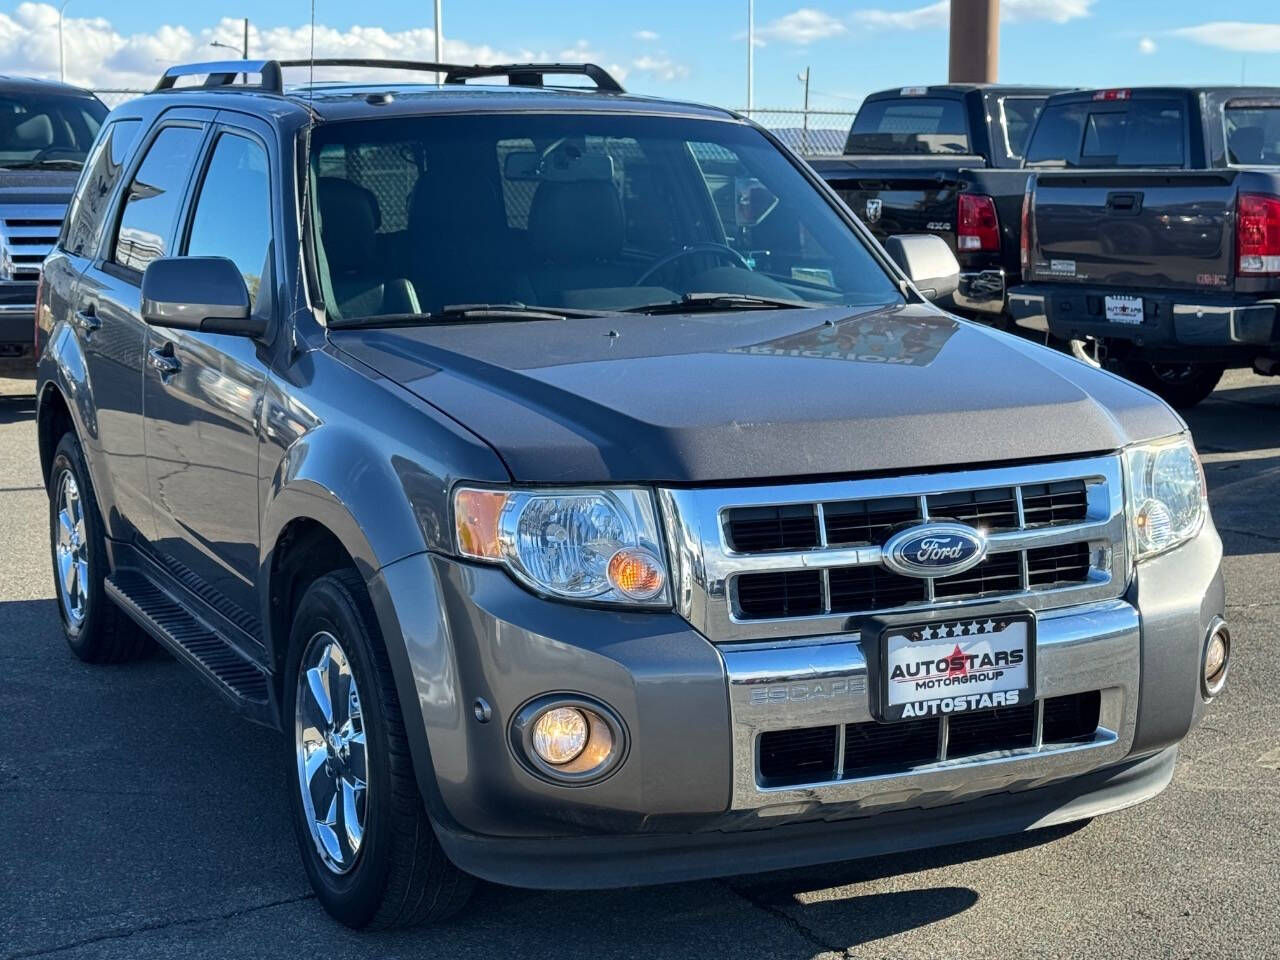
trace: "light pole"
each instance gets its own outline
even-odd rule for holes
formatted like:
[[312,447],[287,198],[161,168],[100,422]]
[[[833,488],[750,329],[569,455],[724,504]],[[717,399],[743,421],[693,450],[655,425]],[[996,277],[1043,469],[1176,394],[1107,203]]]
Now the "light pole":
[[746,112],[749,118],[754,110],[754,0],[748,0],[747,60],[747,107]]
[[247,60],[249,57],[249,19],[244,17],[243,24],[243,45],[241,49],[231,44],[215,40],[210,43],[210,47],[222,48],[232,50],[241,54],[241,58]]
[[443,62],[442,12],[442,0],[435,0],[434,7],[434,30],[435,62],[439,63]]
[[58,12],[58,34],[59,56],[59,78],[60,82],[65,82],[65,63],[63,37],[63,15],[66,7],[71,0],[63,0]]

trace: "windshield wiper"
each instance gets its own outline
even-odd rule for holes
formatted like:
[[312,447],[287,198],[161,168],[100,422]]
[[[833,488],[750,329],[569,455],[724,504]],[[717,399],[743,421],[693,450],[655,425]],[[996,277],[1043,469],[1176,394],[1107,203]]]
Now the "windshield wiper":
[[697,292],[685,294],[679,299],[626,308],[626,312],[654,315],[705,312],[725,312],[738,310],[813,308],[820,305],[806,301],[735,293]]
[[80,169],[83,165],[83,161],[66,158],[49,158],[36,162],[24,161],[3,165],[0,170],[28,170],[61,165],[68,165],[74,169]]
[[518,321],[553,321],[571,318],[589,318],[611,315],[612,311],[583,310],[571,308],[529,306],[521,303],[477,303],[448,305],[434,312],[384,314],[335,320],[329,324],[333,328],[426,325],[452,323]]

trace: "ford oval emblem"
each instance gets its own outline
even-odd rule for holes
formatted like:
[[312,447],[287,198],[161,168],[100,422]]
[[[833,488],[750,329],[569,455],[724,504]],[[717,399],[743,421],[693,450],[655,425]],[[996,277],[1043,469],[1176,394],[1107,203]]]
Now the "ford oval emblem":
[[898,574],[921,578],[942,577],[960,573],[973,568],[986,557],[987,541],[983,534],[972,527],[957,523],[926,523],[905,529],[892,536],[885,544],[883,550],[883,564]]

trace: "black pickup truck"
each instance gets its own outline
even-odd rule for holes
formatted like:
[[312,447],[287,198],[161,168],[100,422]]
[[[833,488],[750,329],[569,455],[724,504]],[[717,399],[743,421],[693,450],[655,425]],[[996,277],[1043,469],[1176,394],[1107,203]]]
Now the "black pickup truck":
[[815,158],[809,162],[880,239],[903,233],[932,233],[943,237],[955,252],[962,266],[961,283],[953,298],[956,307],[989,320],[1006,312],[1005,288],[1019,279],[1019,216],[1026,176],[1021,169],[1023,151],[1038,114],[1049,95],[1061,88],[971,84],[895,88],[867,96],[853,123],[842,158]]
[[1210,395],[1226,367],[1253,365],[1260,374],[1280,374],[1280,122],[1280,88],[1181,87],[1076,92],[1052,98],[1045,108],[1026,159],[1033,172],[1025,197],[1022,274],[1026,284],[1010,292],[1010,308],[1017,321],[1069,341],[1078,356],[1110,367],[1152,389],[1176,406],[1191,406]]

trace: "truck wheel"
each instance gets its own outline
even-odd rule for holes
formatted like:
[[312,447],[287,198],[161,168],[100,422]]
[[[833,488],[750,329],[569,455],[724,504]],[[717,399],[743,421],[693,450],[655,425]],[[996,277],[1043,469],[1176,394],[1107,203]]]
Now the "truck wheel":
[[305,592],[293,621],[285,683],[285,717],[294,719],[287,762],[293,818],[304,866],[322,906],[337,920],[353,928],[411,926],[444,919],[464,907],[475,881],[449,862],[435,836],[415,779],[402,717],[387,656],[362,579],[353,571],[339,571],[319,578]]
[[59,611],[67,643],[76,657],[90,663],[121,662],[138,658],[154,650],[154,644],[132,620],[106,596],[103,584],[108,568],[103,525],[79,440],[70,430],[59,440],[51,465],[48,484],[51,557]]
[[1132,361],[1126,364],[1121,372],[1130,379],[1155,393],[1172,406],[1179,409],[1189,409],[1204,400],[1214,391],[1225,370],[1222,365],[1210,364],[1181,364],[1153,363]]

